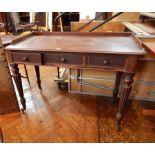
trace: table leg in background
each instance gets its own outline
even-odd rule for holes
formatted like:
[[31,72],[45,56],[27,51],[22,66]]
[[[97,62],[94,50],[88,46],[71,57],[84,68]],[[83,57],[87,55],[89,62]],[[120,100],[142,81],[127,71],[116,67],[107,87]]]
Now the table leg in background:
[[42,89],[41,84],[40,75],[40,71],[39,66],[35,66],[35,70],[37,79],[38,88],[41,89]]
[[113,104],[117,103],[116,102],[117,96],[118,96],[119,88],[121,80],[123,73],[124,72],[116,72],[116,76],[115,85],[113,92]]

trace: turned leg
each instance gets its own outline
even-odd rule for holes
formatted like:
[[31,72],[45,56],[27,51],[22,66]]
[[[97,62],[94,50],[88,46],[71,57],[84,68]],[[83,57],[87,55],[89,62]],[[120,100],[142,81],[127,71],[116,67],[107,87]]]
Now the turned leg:
[[28,80],[29,86],[30,84],[30,82],[27,70],[25,63],[24,66],[23,64],[24,68],[27,80]]
[[123,76],[121,88],[121,94],[119,103],[119,107],[118,111],[116,115],[116,129],[119,130],[120,128],[120,124],[123,117],[123,113],[125,109],[126,103],[127,105],[128,98],[130,94],[132,86],[130,85],[132,84],[134,80],[133,81],[134,73],[124,73]]
[[19,73],[19,69],[17,64],[10,64],[12,73],[14,74],[12,75],[16,85],[20,98],[20,101],[23,107],[23,110],[26,110],[26,99],[25,101],[23,90],[21,78],[21,74]]
[[60,79],[60,69],[61,68],[57,67],[57,78]]
[[35,66],[35,70],[37,79],[38,88],[41,89],[42,89],[41,85],[40,74],[39,66]]
[[[57,67],[57,78],[60,79],[60,67]],[[58,89],[61,89],[61,82],[58,82]]]
[[[60,69],[61,68],[57,67],[57,78],[60,79]],[[61,82],[58,82],[58,89],[61,89]]]
[[120,83],[122,76],[123,73],[121,72],[116,72],[116,76],[115,85],[113,92],[113,105],[115,103],[118,95]]

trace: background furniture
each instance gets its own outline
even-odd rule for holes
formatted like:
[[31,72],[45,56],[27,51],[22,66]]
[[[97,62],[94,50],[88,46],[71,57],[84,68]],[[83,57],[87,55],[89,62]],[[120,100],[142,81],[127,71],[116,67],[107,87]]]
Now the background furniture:
[[49,31],[50,30],[49,27],[49,12],[32,12],[32,20],[33,22],[38,21],[39,21],[38,26],[39,31]]
[[32,23],[27,23],[21,22],[19,15],[17,12],[10,12],[10,15],[14,30],[13,31],[14,34],[17,34],[19,32],[23,32],[28,30],[32,31],[32,27],[36,26],[36,30],[38,30],[38,27],[39,21],[36,21]]
[[[81,79],[85,81],[86,82],[90,82],[86,84],[82,83],[82,85],[76,81],[77,74],[76,69],[70,69],[69,72],[69,79],[68,83],[70,92],[82,94],[91,94],[105,96],[112,96],[113,87],[115,82],[115,75],[114,73],[110,73],[106,71],[91,71],[86,69],[82,70],[80,70],[80,73]],[[155,92],[154,94],[155,87],[154,76],[155,78],[154,66],[154,62],[148,61],[147,62],[141,61],[140,66],[140,67],[136,68],[140,71],[135,75],[135,81],[133,85],[133,88],[131,93],[130,98],[143,101],[143,100],[152,102],[152,104],[154,103],[155,99]],[[123,32],[125,29],[124,22],[127,21],[131,21],[127,23],[135,23],[144,24],[139,21],[140,13],[136,12],[138,13],[124,13],[117,17],[113,20],[107,23],[94,31],[99,32],[103,32],[107,31],[114,32]],[[143,35],[142,30],[140,30],[136,34],[142,42],[146,42],[150,41],[155,42],[155,35],[147,33],[147,35]],[[72,22],[72,31],[76,30],[84,24],[86,23],[84,22]],[[93,27],[99,23],[95,21],[91,23],[83,29],[80,30],[82,31],[86,31]],[[145,57],[154,58],[154,57],[146,48],[147,54]],[[153,26],[153,20],[152,22],[151,26],[152,24]],[[147,22],[147,19],[144,21]],[[151,23],[151,20],[148,21]],[[138,29],[134,29],[135,31]]]
[[155,19],[155,12],[140,12],[140,17],[142,20],[142,22],[145,22],[146,19],[152,19],[150,20]]
[[[0,22],[3,23],[4,26],[1,28],[0,27],[0,31],[4,31],[5,31],[6,35],[8,32],[5,22],[5,18],[4,14],[6,14],[4,12],[0,12]],[[3,29],[4,30],[2,30],[2,29]]]
[[21,22],[28,23],[30,23],[30,13],[28,12],[18,12]]
[[39,26],[47,27],[46,26],[46,12],[36,12],[35,17],[35,21],[39,21],[38,27]]
[[143,107],[145,107],[142,112],[144,116],[145,115],[150,116],[155,116],[155,103],[154,105],[155,97],[155,84],[154,80],[155,74],[154,70],[155,60],[155,45],[154,47],[155,41],[155,13],[151,12],[141,12],[140,15],[140,19],[142,19],[138,22],[126,22],[122,24],[125,26],[125,31],[130,31],[134,33],[142,42],[143,47],[144,47],[147,52],[147,54],[144,59],[141,60],[141,69],[140,67],[141,72],[138,74],[136,80],[140,82],[139,83],[135,92],[135,94],[136,100],[138,96],[140,96],[140,100],[145,103],[145,101],[149,102]]
[[[55,27],[57,26],[58,28],[57,32],[58,31],[71,31],[71,22],[75,22],[76,21],[78,22],[80,20],[80,16],[79,12],[64,12],[65,13],[63,14],[62,14],[63,12],[53,12],[52,14],[53,18],[52,20],[54,21],[52,21],[53,25],[53,31],[56,31],[56,28]],[[55,20],[61,13],[62,15],[59,19],[58,17],[58,20],[57,25],[56,25],[55,24]],[[60,23],[59,21],[60,19]]]

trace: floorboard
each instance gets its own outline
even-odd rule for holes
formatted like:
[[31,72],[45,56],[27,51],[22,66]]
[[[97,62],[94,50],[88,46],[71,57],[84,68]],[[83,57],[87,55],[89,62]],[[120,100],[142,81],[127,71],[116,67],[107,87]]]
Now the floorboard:
[[[24,93],[26,98],[27,104],[27,110],[23,112],[14,113],[0,116],[0,126],[2,130],[4,137],[4,142],[14,143],[19,142],[23,142],[27,143],[31,142],[35,143],[68,142],[76,142],[78,143],[83,142],[87,143],[98,142],[155,142],[155,117],[147,117],[142,114],[143,108],[141,102],[137,101],[130,101],[126,111],[125,112],[125,116],[122,123],[122,130],[118,132],[115,129],[115,116],[117,109],[117,104],[113,105],[110,98],[93,96],[85,95],[71,94],[64,90],[60,91],[57,87],[56,83],[54,82],[54,78],[56,74],[56,68],[52,67],[41,67],[41,72],[42,90],[38,90],[34,69],[32,66],[27,66],[31,84],[30,86],[26,79],[22,79],[24,88]],[[23,66],[20,66],[20,71],[24,76]],[[17,95],[19,100],[18,93]]]
[[[15,113],[7,115],[0,116],[0,125],[2,129],[4,137],[4,142],[98,142],[98,134],[97,113],[96,106],[97,104],[95,96],[91,96],[85,95],[83,96],[70,94],[66,91],[61,91],[57,88],[57,84],[53,82],[56,72],[56,68],[48,67],[41,67],[41,71],[42,89],[41,91],[38,89],[34,69],[32,66],[27,66],[31,84],[30,86],[26,79],[22,79],[27,106],[27,110],[24,112]],[[24,76],[23,66],[20,66],[20,71]],[[18,93],[17,95],[19,100]]]

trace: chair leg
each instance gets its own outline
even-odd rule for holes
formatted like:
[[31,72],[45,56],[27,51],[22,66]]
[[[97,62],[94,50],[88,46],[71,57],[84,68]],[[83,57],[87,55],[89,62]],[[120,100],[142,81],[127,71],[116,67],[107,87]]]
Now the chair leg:
[[22,65],[24,66],[25,74],[29,84],[30,86],[30,82],[27,70],[26,65]]

